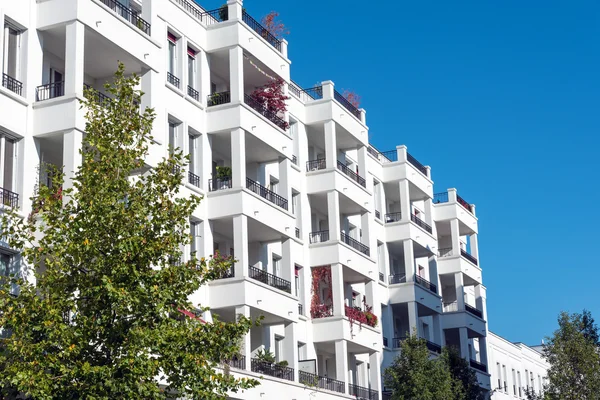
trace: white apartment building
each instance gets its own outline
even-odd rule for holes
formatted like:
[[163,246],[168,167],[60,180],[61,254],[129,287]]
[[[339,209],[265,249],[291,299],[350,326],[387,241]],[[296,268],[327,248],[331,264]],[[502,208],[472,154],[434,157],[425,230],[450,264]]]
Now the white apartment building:
[[[119,60],[125,64],[127,72],[141,75],[142,106],[152,106],[158,114],[152,131],[156,141],[146,162],[151,167],[167,154],[169,145],[181,147],[191,158],[183,193],[203,195],[205,200],[191,218],[192,250],[205,257],[217,252],[234,255],[238,261],[230,272],[201,290],[192,301],[209,307],[224,320],[234,320],[239,313],[254,318],[264,315],[264,323],[245,336],[243,357],[231,362],[231,373],[264,378],[259,387],[231,397],[237,399],[382,399],[382,372],[398,353],[399,344],[411,331],[426,339],[433,356],[444,346],[457,346],[476,372],[482,388],[495,389],[494,357],[517,352],[512,344],[490,345],[487,325],[486,295],[478,253],[478,224],[474,206],[461,198],[453,188],[438,194],[433,189],[432,170],[410,155],[404,145],[383,154],[370,145],[365,111],[352,106],[328,80],[312,88],[303,88],[292,82],[286,41],[273,37],[243,8],[241,0],[228,0],[225,8],[209,11],[188,0],[0,0],[2,85],[0,91],[0,184],[4,206],[17,207],[26,216],[35,187],[47,181],[41,164],[63,166],[67,174],[76,169],[85,121],[79,103],[86,85],[103,92],[103,84],[111,79]],[[278,115],[265,109],[250,93],[279,77],[290,96],[287,112]],[[15,272],[20,263],[18,254],[6,247],[1,250],[4,273]],[[255,357],[262,348],[272,351],[278,361],[287,361],[288,367],[269,368]],[[367,306],[378,318],[377,325],[350,321],[365,318]],[[536,378],[543,370],[530,366]],[[500,361],[510,369],[517,365]],[[219,173],[228,166],[231,173]]]

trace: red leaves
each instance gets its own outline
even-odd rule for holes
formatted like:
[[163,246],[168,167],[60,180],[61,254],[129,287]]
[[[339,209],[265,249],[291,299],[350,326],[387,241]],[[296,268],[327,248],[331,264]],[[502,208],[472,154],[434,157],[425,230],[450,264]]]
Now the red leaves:
[[[254,91],[251,95],[253,99],[254,99],[262,105],[269,111],[277,115],[278,117],[283,118],[284,114],[287,110],[286,100],[291,99],[283,93],[284,82],[282,79],[276,79],[267,84],[254,90]],[[287,123],[285,129],[289,127]]]
[[342,95],[348,102],[358,109],[359,108],[360,108],[361,97],[355,92],[351,90],[344,89]]
[[282,39],[284,35],[288,35],[289,32],[283,23],[277,19],[279,13],[275,11],[271,11],[270,13],[263,17],[261,22],[268,32],[272,34],[276,39]]
[[[324,266],[322,267],[316,267],[311,269],[312,279],[312,289],[311,314],[311,318],[321,318],[333,315],[332,314],[332,305],[325,304],[325,300],[329,300],[329,304],[331,304],[332,296],[332,289],[331,270],[329,266]],[[322,282],[329,286],[328,287],[327,299],[321,299],[319,293],[320,283]]]

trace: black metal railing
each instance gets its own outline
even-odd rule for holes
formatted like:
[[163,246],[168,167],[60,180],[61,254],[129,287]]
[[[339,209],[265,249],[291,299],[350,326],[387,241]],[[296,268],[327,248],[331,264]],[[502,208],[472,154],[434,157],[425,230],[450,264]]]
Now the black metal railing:
[[274,204],[288,211],[288,203],[287,199],[286,199],[263,186],[259,183],[247,177],[246,182],[246,188],[251,191],[257,194],[261,197]]
[[272,46],[281,53],[281,41],[274,36],[269,30],[264,27],[257,21],[253,18],[244,10],[242,12],[242,19],[244,23],[245,23],[260,36],[268,42]]
[[361,116],[361,113],[358,108],[353,105],[352,103],[336,90],[334,90],[334,99],[336,100],[353,115],[358,119],[360,120]]
[[200,94],[199,91],[188,85],[187,92],[188,92],[188,96],[192,97],[194,100],[199,101]]
[[235,269],[233,265],[228,268],[222,271],[221,272],[215,279],[224,279],[231,278],[235,277]]
[[418,275],[415,275],[415,282],[424,288],[432,292],[437,294],[437,286]]
[[349,235],[342,231],[341,234],[341,241],[358,251],[368,256],[370,255],[370,251],[369,247],[363,244],[357,240],[349,236]]
[[388,278],[388,282],[390,285],[393,284],[405,283],[406,281],[406,275],[404,274],[390,274]]
[[201,20],[203,12],[198,6],[185,0],[175,0],[183,9],[197,19]]
[[318,376],[318,375],[310,373],[303,371],[299,371],[299,383],[304,384],[311,387],[316,387],[327,390],[334,391],[340,393],[345,393],[345,383],[331,378]]
[[325,230],[321,231],[311,232],[309,235],[309,243],[311,244],[316,243],[320,243],[329,241],[330,237],[329,232],[328,230]]
[[202,13],[200,17],[201,22],[205,23],[206,25],[210,25],[228,20],[228,9],[227,5],[224,5],[218,9],[207,11]]
[[368,153],[372,155],[374,157],[378,159],[379,159],[380,155],[380,152],[376,149],[370,145],[367,148]]
[[64,95],[64,81],[56,82],[43,85],[36,87],[36,101],[42,101],[62,96]]
[[320,159],[308,161],[307,160],[306,167],[307,172],[308,172],[325,169],[326,167],[326,159],[322,158],[324,159]]
[[2,204],[8,206],[15,208],[18,207],[19,201],[19,194],[3,188],[0,188],[0,193],[2,200]]
[[395,212],[393,213],[389,213],[385,214],[384,219],[385,223],[390,223],[397,222],[401,220],[401,212]]
[[476,265],[478,265],[478,261],[477,258],[476,258],[467,252],[465,250],[461,249],[461,256]]
[[457,194],[457,202],[462,205],[465,209],[472,213],[473,212],[471,204],[470,204]]
[[223,92],[216,92],[209,95],[208,94],[207,101],[207,106],[209,107],[224,104],[230,103],[231,101],[231,94],[228,90]]
[[473,315],[474,315],[480,318],[483,318],[483,314],[482,311],[481,311],[475,307],[472,306],[468,304],[465,304],[465,310]]
[[401,347],[401,343],[408,338],[405,336],[400,336],[402,337],[397,337],[392,339],[392,348],[397,349]]
[[379,394],[378,391],[352,384],[348,384],[349,392],[350,395],[354,396],[358,399],[365,400],[375,400],[379,398]]
[[193,185],[197,187],[200,187],[201,183],[201,178],[197,175],[190,171],[188,171],[188,182]]
[[251,368],[252,372],[254,372],[274,377],[291,381],[294,381],[294,369],[273,363],[267,362],[257,359],[252,358],[251,363]]
[[257,280],[267,285],[278,289],[291,294],[291,283],[288,281],[275,275],[269,273],[261,269],[251,266],[249,268],[249,274],[250,278]]
[[296,238],[300,238],[301,237],[300,232],[300,230],[297,226],[295,229],[295,236]]
[[218,178],[209,180],[208,184],[210,192],[215,191],[221,190],[228,189],[232,188],[232,180],[231,176],[226,178]]
[[139,17],[138,13],[125,6],[119,2],[115,0],[99,0],[104,4],[110,8],[133,25],[149,36],[151,32],[151,25],[146,21],[140,17]]
[[366,187],[366,180],[355,172],[353,171],[344,164],[338,160],[337,163],[337,168],[340,170],[352,180],[364,187]]
[[323,98],[323,90],[322,86],[316,86],[316,87],[304,89],[300,93],[305,93],[308,97],[314,100],[318,100]]
[[380,211],[376,210],[375,211],[375,216],[377,219],[381,219],[381,216]]
[[223,360],[222,362],[227,365],[233,368],[241,370],[245,370],[246,368],[246,359],[244,355],[238,355],[229,360]]
[[383,345],[384,347],[388,347],[388,339],[387,337],[383,337]]
[[180,88],[180,79],[170,72],[167,72],[167,82],[174,86],[178,88]]
[[427,231],[427,232],[432,233],[432,227],[428,224],[421,220],[420,218],[413,214],[411,214],[411,221],[418,225],[420,227]]
[[387,161],[388,162],[394,162],[398,161],[398,153],[396,148],[395,150],[385,151],[386,152],[381,152],[381,154]]
[[379,272],[379,279],[381,282],[385,282],[385,276],[383,272]]
[[300,303],[298,303],[298,314],[300,315],[304,315],[304,309],[302,304]]
[[21,82],[14,78],[4,73],[2,75],[2,86],[15,93],[21,96],[22,95],[22,91],[23,85]]
[[277,115],[275,111],[270,110],[250,95],[244,93],[244,103],[246,104],[263,116],[270,121],[280,128],[285,131],[289,126],[287,122],[283,119]]
[[487,373],[487,366],[484,364],[472,359],[470,359],[470,366],[473,368],[485,373]]
[[408,153],[407,154],[407,161],[423,174],[426,176],[427,176],[427,170],[418,160]]
[[439,354],[441,354],[442,348],[441,346],[428,340],[426,340],[426,345],[428,349],[432,352]]
[[292,162],[294,165],[298,165],[298,160],[296,155],[292,155]]
[[448,192],[440,192],[442,193],[438,193],[434,194],[433,198],[433,202],[434,204],[447,203],[449,200],[448,196]]
[[292,94],[299,98],[301,97],[301,94],[302,90],[299,85],[292,81],[290,81],[290,83],[288,85],[288,91]]
[[452,248],[440,248],[438,251],[438,257],[442,258],[452,256]]
[[92,99],[102,106],[106,106],[111,100],[111,98],[105,94],[99,91],[91,86],[87,84],[84,84],[84,90],[88,89],[88,96],[92,95]]

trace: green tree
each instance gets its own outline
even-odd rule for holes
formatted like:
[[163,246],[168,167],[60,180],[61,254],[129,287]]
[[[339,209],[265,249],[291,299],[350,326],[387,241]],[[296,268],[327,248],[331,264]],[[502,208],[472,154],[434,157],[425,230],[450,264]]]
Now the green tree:
[[40,187],[32,216],[23,220],[13,213],[2,216],[2,234],[13,248],[20,250],[28,265],[36,267],[36,286],[22,279],[12,279],[21,286],[17,297],[10,294],[10,282],[5,282],[0,289],[0,325],[12,332],[0,347],[0,397],[9,396],[8,391],[18,391],[35,400],[106,399],[165,399],[177,397],[200,399],[221,399],[229,392],[258,385],[256,380],[240,379],[216,369],[222,360],[232,359],[239,351],[239,340],[252,326],[252,321],[242,317],[232,324],[217,320],[208,324],[193,315],[189,296],[232,265],[233,260],[224,258],[198,259],[193,254],[190,261],[181,262],[181,246],[189,242],[189,217],[200,201],[199,197],[184,198],[178,195],[186,160],[178,149],[152,169],[143,164],[152,139],[150,132],[155,115],[151,108],[138,112],[142,93],[135,89],[140,78],[124,76],[124,67],[120,65],[113,84],[105,86],[114,99],[102,103],[94,91],[87,91],[83,105],[87,121],[82,152],[82,163],[73,176],[73,188],[63,190],[63,173],[52,174],[52,185]]
[[461,399],[470,400],[486,400],[488,397],[485,390],[480,387],[477,378],[475,371],[471,369],[468,361],[461,357],[459,351],[454,347],[445,347],[443,351],[443,357],[447,364],[451,375],[455,382],[455,385],[459,387],[462,394]]
[[384,374],[385,386],[392,389],[392,400],[418,400],[461,399],[462,393],[461,389],[452,378],[448,365],[444,357],[430,358],[429,352],[424,339],[420,339],[413,335],[402,342],[400,355],[396,358],[391,366],[387,368]]

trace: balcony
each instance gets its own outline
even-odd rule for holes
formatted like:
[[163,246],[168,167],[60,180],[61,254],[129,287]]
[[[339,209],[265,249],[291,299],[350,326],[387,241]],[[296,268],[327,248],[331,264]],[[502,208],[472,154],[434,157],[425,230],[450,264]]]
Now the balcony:
[[407,153],[407,161],[412,165],[419,171],[424,175],[427,176],[427,169],[415,158],[409,153]]
[[194,186],[200,188],[201,180],[199,176],[195,174],[190,171],[188,171],[188,182]]
[[103,106],[107,106],[111,99],[110,97],[99,91],[90,86],[91,85],[84,84],[84,93],[86,97],[90,100],[92,100]]
[[294,369],[274,363],[267,362],[257,359],[252,358],[251,363],[251,371],[265,375],[274,377],[285,380],[294,381]]
[[472,359],[470,359],[470,364],[471,368],[473,368],[481,372],[486,373],[487,373],[487,366],[484,364]]
[[223,92],[218,92],[210,94],[207,99],[207,106],[209,107],[219,105],[226,104],[231,102],[231,94],[228,90]]
[[228,178],[222,178],[212,179],[208,181],[209,191],[212,192],[221,190],[230,189],[232,188],[232,181],[231,177],[226,177]]
[[358,251],[368,256],[370,255],[370,251],[369,247],[350,237],[350,236],[343,232],[341,232],[341,241]]
[[310,244],[327,242],[330,238],[328,229],[323,231],[310,232],[309,237],[309,242]]
[[393,274],[388,276],[388,281],[390,285],[395,284],[406,283],[406,275],[404,274]]
[[277,115],[277,113],[267,108],[262,104],[250,95],[244,93],[244,103],[249,106],[261,115],[281,129],[285,131],[288,129],[289,125],[287,122]]
[[357,182],[361,186],[366,188],[366,183],[365,179],[349,168],[341,162],[337,160],[337,168],[343,172],[346,175],[353,181]]
[[420,275],[415,275],[415,283],[435,294],[437,294],[437,286],[434,284],[419,276]]
[[190,97],[197,101],[199,101],[200,94],[199,91],[198,91],[190,86],[188,86],[187,92]]
[[245,370],[246,368],[246,359],[244,355],[238,355],[233,358],[234,359],[228,360],[223,360],[222,363],[229,366],[229,367],[241,370]]
[[284,209],[284,210],[288,210],[288,201],[284,198],[268,189],[257,182],[247,177],[246,182],[246,186],[249,190],[270,202]]
[[384,219],[384,220],[386,224],[389,223],[397,222],[401,220],[401,212],[395,212],[393,213],[389,213],[385,214]]
[[295,230],[295,237],[299,239],[301,238],[301,236],[300,229],[296,227]]
[[[448,192],[442,192],[440,193],[434,194],[433,201],[434,204],[448,203],[449,199]],[[471,213],[473,213],[473,210],[472,205],[467,202],[461,197],[457,194],[456,197],[457,202],[464,208]]]
[[483,315],[482,311],[481,311],[475,307],[472,306],[468,304],[465,304],[465,310],[469,313],[483,319]]
[[130,9],[126,7],[117,0],[100,0],[102,3],[114,11],[120,16],[149,36],[151,32],[151,25],[143,19],[139,17],[137,13]]
[[358,119],[360,120],[361,118],[361,112],[352,104],[341,94],[336,90],[334,90],[334,99],[336,100],[353,115]]
[[15,93],[20,96],[22,96],[22,90],[23,84],[19,81],[4,73],[2,75],[2,86]]
[[357,385],[349,384],[348,386],[349,390],[349,394],[356,397],[356,399],[367,400],[375,400],[379,399],[379,392],[368,388],[362,387]]
[[304,309],[302,304],[300,303],[298,303],[298,314],[300,315],[304,315]]
[[64,81],[56,82],[43,85],[36,87],[36,101],[41,101],[48,100],[53,98],[60,97],[64,95]]
[[478,261],[477,258],[476,258],[467,252],[465,250],[461,249],[461,256],[472,263],[477,266],[478,265]]
[[180,88],[180,79],[178,78],[173,74],[169,72],[167,72],[167,82],[176,87],[176,88]]
[[299,371],[299,383],[304,384],[310,387],[315,387],[319,388],[340,393],[345,393],[345,383],[331,378],[319,376],[318,375],[302,371]]
[[345,306],[345,314],[351,321],[355,321],[362,325],[363,324],[367,325],[373,328],[377,327],[377,319],[375,315],[370,311],[364,311],[359,307],[355,306],[353,307]]
[[284,279],[276,276],[258,268],[250,266],[249,269],[249,277],[265,284],[272,287],[291,294],[291,283]]
[[306,166],[306,171],[309,172],[320,170],[322,170],[326,168],[326,159],[319,159],[315,160],[307,161]]
[[0,188],[0,193],[2,200],[2,204],[6,206],[9,206],[14,208],[18,207],[19,201],[19,196],[18,194],[6,189],[2,188]]
[[423,229],[429,233],[432,234],[432,227],[420,219],[420,218],[413,214],[411,214],[411,221],[415,223],[415,224]]
[[227,269],[221,272],[218,277],[214,278],[218,280],[221,279],[226,279],[235,277],[235,269],[233,265]]
[[281,41],[278,39],[257,21],[253,18],[244,10],[243,10],[242,14],[242,18],[243,22],[247,25],[261,37],[267,41],[274,48],[281,53]]
[[[434,353],[441,354],[442,348],[441,346],[437,344],[426,339],[421,338],[421,340],[424,340],[427,347],[429,351]],[[392,346],[394,349],[398,349],[402,347],[401,346],[402,341],[406,340],[408,338],[404,336],[404,337],[393,338],[392,341]]]

